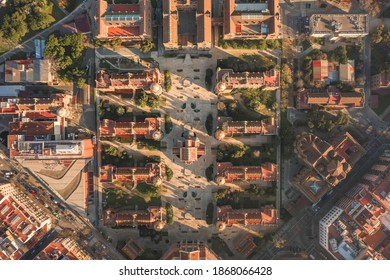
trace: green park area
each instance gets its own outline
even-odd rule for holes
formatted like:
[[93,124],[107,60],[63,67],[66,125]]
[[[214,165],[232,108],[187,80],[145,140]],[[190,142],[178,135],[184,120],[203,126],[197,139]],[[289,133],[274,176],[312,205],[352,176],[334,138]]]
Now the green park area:
[[19,0],[17,5],[12,1],[7,1],[6,5],[0,8],[0,54],[5,52],[11,49],[21,42],[24,41],[50,26],[55,22],[63,18],[65,15],[58,7],[48,0]]

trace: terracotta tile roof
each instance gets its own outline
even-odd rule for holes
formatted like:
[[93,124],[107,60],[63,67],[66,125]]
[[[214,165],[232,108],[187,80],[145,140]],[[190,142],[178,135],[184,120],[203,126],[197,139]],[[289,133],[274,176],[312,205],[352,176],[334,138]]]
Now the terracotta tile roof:
[[222,177],[226,182],[239,181],[263,180],[268,181],[276,181],[277,168],[276,164],[271,163],[267,162],[260,166],[234,166],[229,162],[221,162],[217,164],[217,177]]
[[231,226],[235,224],[254,225],[258,224],[271,225],[277,223],[277,210],[273,208],[266,207],[262,210],[263,209],[232,209],[231,205],[222,206],[218,207],[218,221],[224,222],[227,226]]
[[313,60],[312,65],[313,63],[313,80],[316,81],[324,81],[327,77],[328,79],[328,61],[326,60]]
[[138,13],[140,12],[139,5],[131,4],[113,4],[109,6],[110,8],[109,13],[114,13],[112,14],[120,13],[124,14],[128,13],[132,14],[133,13]]
[[194,241],[182,241],[175,244],[170,247],[164,254],[161,259],[166,260],[215,260],[219,259],[217,255],[208,248],[207,245],[202,242]]
[[224,12],[223,39],[227,40],[232,39],[276,39],[279,35],[279,15],[278,0],[271,0],[265,3],[264,2],[258,3],[250,2],[252,3],[236,3],[235,0],[224,0]]
[[156,118],[147,118],[142,122],[116,121],[105,119],[101,121],[100,132],[102,137],[112,137],[116,136],[122,138],[128,139],[132,139],[135,137],[143,137],[147,139],[157,139],[153,137],[156,132],[160,130],[160,120]]
[[[107,1],[102,0],[98,0],[96,9],[97,33],[97,38],[120,37],[125,40],[127,39],[136,40],[151,39],[152,35],[152,25],[151,27],[152,19],[151,4],[149,0],[139,0],[138,4],[108,4]],[[120,21],[115,19],[115,23],[112,23],[112,18],[118,18],[121,17]]]
[[108,32],[107,36],[110,37],[124,37],[135,36],[139,36],[139,28],[137,27],[108,27]]
[[[115,210],[107,209],[104,214],[103,223],[107,226],[133,227],[135,227],[139,225],[143,225],[149,228],[153,228],[154,224],[158,221],[160,217],[159,217],[158,213],[162,209],[159,207],[150,207],[146,210]],[[157,208],[157,212],[153,209],[153,208]]]
[[240,253],[246,257],[247,257],[254,251],[257,246],[256,245],[253,241],[253,239],[252,237],[248,235],[238,240],[235,245],[235,249]]
[[206,150],[204,144],[202,144],[196,136],[195,134],[191,134],[189,131],[188,135],[183,136],[177,140],[176,147],[174,147],[172,151],[174,155],[178,156],[179,158],[187,164],[190,164],[197,160],[199,156],[206,154]]
[[132,260],[136,259],[139,256],[144,252],[144,249],[139,245],[131,238],[129,238],[125,245],[121,250]]
[[279,77],[280,73],[278,70],[272,69],[268,71],[262,72],[235,72],[231,69],[222,69],[218,68],[216,74],[217,80],[217,84],[215,89],[218,94],[231,92],[235,88],[258,88],[263,86],[267,89],[276,89],[279,85]]
[[159,94],[159,93],[152,92],[151,86],[156,84],[162,87],[163,79],[162,75],[157,68],[153,69],[143,70],[142,72],[115,73],[108,73],[104,71],[98,71],[96,78],[97,87],[100,91],[113,92],[120,90],[128,89],[133,90],[143,90],[148,93],[152,93]]
[[30,136],[49,135],[53,135],[54,133],[54,122],[52,121],[44,121],[40,122],[12,122],[9,124],[10,128],[10,135],[23,135]]
[[2,229],[0,232],[0,259],[10,260],[11,259],[15,260],[20,258],[37,244],[40,240],[47,232],[50,227],[50,218],[29,198],[23,193],[19,191],[9,184],[3,182],[0,186],[0,228]]
[[88,16],[85,12],[84,14],[78,15],[74,17],[75,24],[78,31],[82,33],[89,33],[91,32],[91,28]]

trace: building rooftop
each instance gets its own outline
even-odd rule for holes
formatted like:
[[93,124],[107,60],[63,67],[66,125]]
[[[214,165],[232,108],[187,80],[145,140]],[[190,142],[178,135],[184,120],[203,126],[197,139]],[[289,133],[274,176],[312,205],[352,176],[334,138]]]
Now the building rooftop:
[[39,205],[32,200],[9,183],[3,182],[0,185],[0,259],[7,260],[11,259],[15,260],[20,258],[38,243],[41,238],[47,233],[51,226],[51,221],[44,211],[41,210]]
[[277,39],[279,36],[280,23],[279,22],[279,0],[274,0],[253,2],[232,0],[224,0],[223,31],[223,40],[236,39]]
[[107,1],[102,0],[98,0],[96,7],[97,38],[114,38],[118,37],[124,40],[137,40],[152,39],[152,19],[151,2],[147,0],[139,0],[138,4],[108,4]]
[[170,247],[164,254],[161,258],[163,260],[218,260],[219,258],[205,243],[197,241],[191,241],[185,240],[187,241],[178,242]]
[[206,149],[204,144],[200,142],[199,138],[191,131],[187,131],[182,134],[182,135],[177,141],[176,146],[172,149],[173,154],[180,158],[180,160],[186,163],[187,164],[191,164],[196,161],[197,161],[199,157],[206,154]]
[[134,94],[138,90],[142,90],[148,93],[152,93],[158,95],[162,93],[162,89],[163,77],[157,68],[155,69],[151,69],[145,70],[141,72],[115,73],[109,73],[104,71],[100,71],[97,73],[96,80],[97,87],[99,91],[108,92],[113,92],[130,93]]
[[310,26],[312,35],[316,36],[353,37],[359,36],[363,36],[367,35],[369,31],[369,27],[368,14],[313,14],[310,18]]
[[100,124],[100,133],[101,137],[118,137],[124,139],[133,139],[138,138],[152,139],[156,141],[160,141],[164,135],[160,129],[161,127],[161,118],[144,118],[146,119],[142,122],[116,121],[111,120],[107,119],[103,119]]
[[333,109],[354,108],[360,108],[364,106],[365,100],[365,96],[364,89],[360,88],[355,88],[355,90],[350,92],[340,92],[337,88],[332,86],[328,86],[326,90],[312,89],[302,89],[297,92],[296,105],[297,109],[310,109],[317,106],[329,107]]
[[323,195],[328,186],[335,186],[340,182],[345,179],[348,174],[356,163],[365,153],[363,147],[347,132],[341,132],[333,138],[331,144],[310,133],[305,133],[298,135],[294,147],[295,152],[299,158],[305,162],[308,167],[313,168],[320,178],[316,179],[318,177],[306,170],[298,174],[294,179],[295,185],[313,202],[318,201],[320,193]]
[[250,181],[257,180],[272,181],[276,181],[277,169],[277,165],[273,163],[267,162],[259,166],[233,166],[233,164],[229,162],[218,162],[217,165],[217,175],[215,179],[218,184],[221,185],[235,181]]
[[265,207],[262,209],[234,209],[229,205],[218,207],[217,212],[217,227],[219,231],[223,231],[226,227],[230,227],[236,224],[243,224],[244,226],[253,225],[277,225],[277,209],[269,207]]
[[[177,1],[163,0],[163,43],[166,50],[174,50],[182,48],[186,48],[203,50],[207,50],[211,49],[211,36],[212,32],[211,15],[211,1],[205,0]],[[193,22],[197,23],[192,25]]]
[[[385,259],[390,257],[388,254],[388,245],[390,241],[390,237],[387,233],[390,228],[390,216],[386,194],[390,192],[388,169],[378,168],[378,166],[383,166],[383,157],[390,157],[386,151],[378,160],[379,163],[373,165],[370,171],[362,175],[360,182],[350,187],[346,193],[326,215],[320,220],[320,244],[338,259]],[[369,181],[365,178],[372,172],[376,172],[380,180]],[[378,195],[377,191],[381,191],[382,199]],[[390,162],[388,162],[386,167],[390,168]]]
[[216,131],[215,136],[219,141],[226,137],[232,137],[237,134],[248,134],[271,135],[276,135],[277,131],[277,126],[276,119],[272,117],[259,121],[227,121],[222,124],[221,128]]
[[37,260],[93,260],[89,253],[82,249],[80,245],[74,240],[70,238],[57,238],[52,242],[47,245],[35,258]]
[[218,68],[216,74],[217,84],[215,90],[217,94],[229,93],[235,88],[262,88],[271,90],[279,87],[280,77],[280,72],[274,69],[264,72],[240,72],[236,73],[231,69],[224,69]]
[[152,206],[145,210],[118,210],[106,209],[104,213],[103,221],[104,225],[111,227],[130,227],[145,226],[150,229],[160,230],[163,229],[158,226],[162,222],[161,219],[165,214],[165,208]]
[[49,60],[45,59],[34,59],[32,60],[11,60],[5,62],[5,82],[8,83],[51,83],[53,79],[51,71],[51,64]]
[[138,182],[145,182],[154,185],[161,185],[163,176],[161,170],[161,166],[156,163],[148,163],[143,167],[116,167],[112,165],[106,165],[101,167],[100,172],[100,180],[103,184],[106,183],[113,183],[118,182],[122,184],[130,184],[131,186]]

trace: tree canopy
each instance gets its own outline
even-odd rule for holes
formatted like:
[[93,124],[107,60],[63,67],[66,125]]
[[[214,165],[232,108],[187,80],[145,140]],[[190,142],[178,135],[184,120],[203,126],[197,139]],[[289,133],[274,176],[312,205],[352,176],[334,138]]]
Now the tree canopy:
[[67,34],[63,36],[50,35],[47,41],[44,56],[54,61],[58,71],[59,76],[63,79],[67,81],[76,81],[79,87],[85,83],[85,70],[81,68],[81,63],[83,58],[84,48],[83,42],[83,38],[81,34]]
[[50,26],[55,20],[51,13],[53,2],[46,0],[16,0],[14,1],[9,1],[8,7],[10,8],[10,12],[6,14],[0,22],[0,32],[2,36],[7,38],[15,43],[19,43],[26,34],[30,31],[35,31],[44,29]]

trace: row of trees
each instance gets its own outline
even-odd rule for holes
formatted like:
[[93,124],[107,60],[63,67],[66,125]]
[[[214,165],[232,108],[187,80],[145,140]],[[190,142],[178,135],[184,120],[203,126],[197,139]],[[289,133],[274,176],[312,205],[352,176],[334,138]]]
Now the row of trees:
[[50,26],[55,20],[51,13],[53,5],[50,0],[21,0],[17,1],[8,1],[8,7],[11,11],[6,14],[0,22],[0,32],[3,37],[8,39],[18,44],[24,36],[30,31],[35,31],[44,29]]
[[371,33],[372,51],[372,74],[375,74],[383,72],[390,73],[390,57],[388,54],[390,51],[390,30],[383,25],[378,25],[374,32]]
[[336,126],[344,126],[349,124],[350,120],[348,115],[340,111],[339,111],[336,116],[334,116],[325,112],[314,112],[310,115],[309,120],[307,123],[308,127],[311,129],[315,128],[319,130],[331,132]]
[[233,49],[252,49],[265,50],[269,48],[270,49],[276,49],[280,48],[281,45],[280,40],[219,40],[219,47],[221,47],[224,49],[232,48]]

